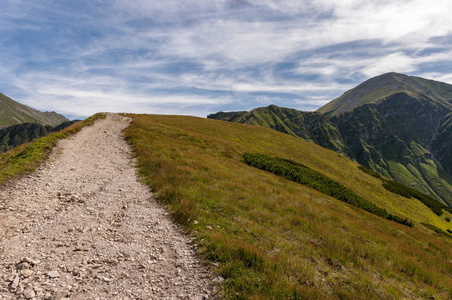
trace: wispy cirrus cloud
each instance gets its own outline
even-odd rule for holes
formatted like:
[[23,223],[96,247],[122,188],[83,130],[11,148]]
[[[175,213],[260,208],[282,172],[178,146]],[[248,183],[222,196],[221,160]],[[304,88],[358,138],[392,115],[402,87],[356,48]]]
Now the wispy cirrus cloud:
[[0,91],[17,100],[42,110],[55,110],[71,116],[85,117],[98,111],[119,111],[185,114],[201,116],[220,110],[236,110],[249,109],[268,103],[313,110],[370,77],[393,71],[440,80],[452,83],[451,56],[452,35],[449,13],[452,8],[451,1],[437,0],[434,5],[417,0],[385,1],[353,0],[341,1],[325,0],[315,1],[237,0],[203,1],[167,0],[62,1],[50,0],[36,1],[4,0],[0,5]]

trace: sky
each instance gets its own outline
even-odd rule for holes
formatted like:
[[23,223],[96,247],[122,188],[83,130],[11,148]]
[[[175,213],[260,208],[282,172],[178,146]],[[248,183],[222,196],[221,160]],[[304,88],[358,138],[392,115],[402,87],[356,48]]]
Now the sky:
[[213,112],[247,110],[272,104],[307,111],[315,110],[367,79],[388,72],[396,72],[452,83],[452,0],[340,0],[304,1],[300,0],[19,0],[0,0],[0,92],[19,102],[43,111],[55,111],[71,118],[84,118],[98,112],[119,112],[190,115],[204,117]]

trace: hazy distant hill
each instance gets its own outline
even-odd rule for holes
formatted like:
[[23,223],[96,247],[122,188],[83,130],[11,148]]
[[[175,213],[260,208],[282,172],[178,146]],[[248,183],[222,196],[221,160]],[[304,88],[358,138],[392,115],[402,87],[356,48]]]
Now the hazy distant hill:
[[56,126],[36,124],[37,123],[24,123],[13,125],[8,127],[0,128],[0,153],[2,153],[18,146],[24,143],[30,142],[38,138],[42,137],[51,133],[60,131],[78,121],[77,119],[73,121],[67,121],[60,124]]
[[69,121],[66,117],[55,112],[42,112],[27,106],[19,103],[0,93],[0,127],[5,127],[17,124],[24,123],[35,123],[45,125],[50,125],[55,126],[61,124],[62,122]]
[[[396,73],[388,73],[368,80],[322,107],[315,113],[297,113],[292,110],[273,106],[257,109],[250,112],[218,113],[207,117],[212,118],[257,125],[271,128],[303,138],[346,155],[360,163],[393,179],[427,193],[451,206],[452,198],[452,85]],[[300,118],[301,115],[318,116],[317,122],[308,122],[308,118]],[[296,130],[304,127],[304,131]],[[323,114],[320,119],[318,113]]]

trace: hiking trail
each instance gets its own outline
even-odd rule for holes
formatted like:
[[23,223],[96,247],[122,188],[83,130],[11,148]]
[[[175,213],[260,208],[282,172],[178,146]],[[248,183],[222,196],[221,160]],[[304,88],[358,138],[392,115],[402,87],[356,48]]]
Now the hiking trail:
[[77,134],[60,141],[48,160],[34,173],[18,180],[12,181],[0,189],[0,299],[211,299],[210,272],[200,263],[195,254],[195,243],[174,224],[165,211],[153,198],[149,188],[138,181],[131,150],[121,134],[122,130],[128,126],[130,119],[116,114],[107,114],[107,118],[98,120],[91,126],[85,127]]

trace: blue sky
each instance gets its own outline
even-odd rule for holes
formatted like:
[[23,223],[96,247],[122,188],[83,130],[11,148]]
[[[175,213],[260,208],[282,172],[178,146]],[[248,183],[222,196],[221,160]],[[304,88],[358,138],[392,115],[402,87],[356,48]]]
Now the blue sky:
[[147,0],[1,0],[0,5],[0,92],[22,103],[44,111],[56,111],[72,118],[81,118],[102,111],[204,116],[217,111],[247,110],[272,104],[304,110],[314,110],[370,77],[393,71],[452,83],[452,0],[437,0],[430,2],[423,0],[345,0],[341,1],[329,0],[310,1],[296,0]]

